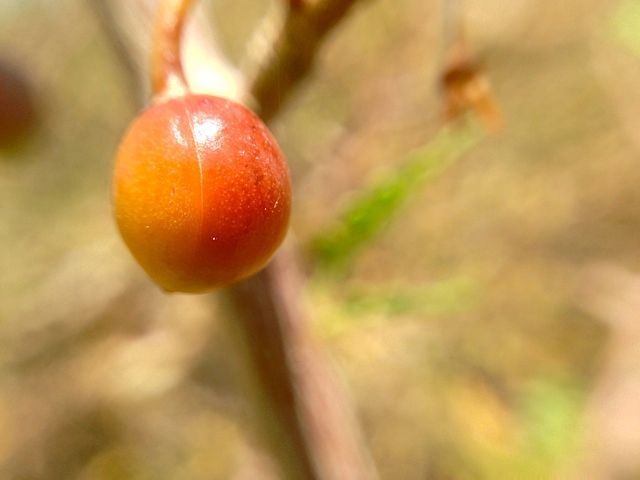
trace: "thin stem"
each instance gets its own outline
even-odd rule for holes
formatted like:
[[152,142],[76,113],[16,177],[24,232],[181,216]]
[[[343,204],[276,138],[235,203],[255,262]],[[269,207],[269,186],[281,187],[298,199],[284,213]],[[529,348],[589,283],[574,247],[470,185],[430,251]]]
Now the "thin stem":
[[[358,2],[357,0],[318,0],[312,3],[290,2],[290,8],[284,21],[276,35],[264,35],[265,39],[271,43],[261,57],[252,62],[254,71],[251,82],[250,94],[254,102],[253,107],[264,121],[268,122],[277,115],[288,98],[309,74],[315,62],[319,50],[330,31],[340,23]],[[266,23],[265,27],[269,32],[273,26]],[[296,3],[300,3],[299,8],[294,8]]]
[[285,246],[267,268],[250,278],[228,289],[228,297],[238,314],[229,325],[237,341],[238,351],[243,353],[251,398],[264,440],[279,461],[282,477],[288,480],[375,480],[378,476],[363,443],[346,395],[328,360],[314,340],[301,297],[302,281],[291,251]]
[[459,0],[442,0],[441,10],[442,8],[442,44],[446,50],[449,46],[456,39],[460,32],[462,20],[462,12],[461,5]]
[[191,0],[162,0],[156,17],[151,56],[151,73],[152,93],[154,101],[162,100],[186,94],[189,90],[181,60],[181,41],[186,14],[192,2]]
[[141,79],[138,67],[118,25],[118,21],[114,16],[113,10],[108,3],[103,0],[88,0],[89,5],[94,11],[102,29],[127,77],[127,85],[130,96],[132,100],[132,107],[138,109],[143,102],[143,97],[142,93],[144,89],[140,83]]

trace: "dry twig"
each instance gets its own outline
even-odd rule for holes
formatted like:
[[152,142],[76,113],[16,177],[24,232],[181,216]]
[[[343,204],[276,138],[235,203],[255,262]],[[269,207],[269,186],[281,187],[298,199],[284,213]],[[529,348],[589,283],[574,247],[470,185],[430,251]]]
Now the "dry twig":
[[[357,0],[321,0],[313,2],[292,2],[282,26],[273,38],[266,34],[264,41],[270,42],[270,47],[260,50],[265,52],[263,57],[255,61],[249,92],[255,103],[254,107],[265,122],[271,121],[278,113],[288,98],[308,75],[315,62],[319,50],[328,35],[345,17],[358,2]],[[271,31],[272,25],[268,24],[264,27]]]

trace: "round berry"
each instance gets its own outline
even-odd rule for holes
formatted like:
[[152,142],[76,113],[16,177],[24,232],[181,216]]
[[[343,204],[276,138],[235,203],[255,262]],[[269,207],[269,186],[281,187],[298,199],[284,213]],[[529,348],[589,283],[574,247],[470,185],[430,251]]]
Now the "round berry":
[[131,125],[120,146],[116,158],[113,185],[113,194],[116,220],[125,242],[138,262],[155,282],[168,291],[199,292],[227,285],[250,275],[264,266],[284,238],[289,221],[291,193],[288,169],[281,150],[263,122],[244,106],[222,98],[204,95],[187,95],[149,106]]

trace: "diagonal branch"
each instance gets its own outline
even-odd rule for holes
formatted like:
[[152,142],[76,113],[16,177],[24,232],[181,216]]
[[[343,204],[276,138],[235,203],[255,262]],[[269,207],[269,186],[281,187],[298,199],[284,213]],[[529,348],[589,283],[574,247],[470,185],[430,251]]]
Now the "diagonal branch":
[[[273,38],[265,34],[265,41],[270,42],[270,47],[266,50],[266,54],[255,63],[249,92],[255,102],[255,109],[264,121],[268,122],[274,118],[288,98],[308,75],[314,64],[319,50],[328,35],[346,16],[353,7],[357,4],[357,0],[321,0],[313,2],[292,2],[282,25]],[[266,31],[271,31],[273,19],[267,19]]]
[[292,252],[285,247],[263,271],[228,290],[228,297],[239,315],[232,326],[244,349],[250,376],[255,384],[254,397],[262,425],[262,430],[273,452],[279,459],[288,480],[372,480],[377,478],[373,464],[363,444],[349,402],[328,361],[309,331],[308,316],[301,299],[301,279]]
[[143,98],[145,90],[144,85],[143,78],[140,74],[140,69],[136,56],[132,51],[132,45],[128,42],[119,25],[112,3],[101,0],[88,0],[89,7],[92,9],[103,33],[110,45],[113,52],[117,57],[118,62],[123,69],[126,76],[126,83],[132,103],[136,109],[143,103]]

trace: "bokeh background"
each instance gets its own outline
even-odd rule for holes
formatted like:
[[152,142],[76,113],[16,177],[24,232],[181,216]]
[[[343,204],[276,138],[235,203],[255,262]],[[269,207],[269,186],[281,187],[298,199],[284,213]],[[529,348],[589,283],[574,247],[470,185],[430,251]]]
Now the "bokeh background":
[[[313,331],[343,376],[382,479],[640,479],[640,53],[640,3],[635,0],[461,0],[467,41],[482,65],[504,118],[504,129],[494,134],[442,132],[442,97],[437,86],[443,63],[443,3],[435,0],[364,0],[328,39],[314,71],[274,122],[274,131],[289,159],[295,190],[292,237],[299,247],[307,280],[304,293],[312,315]],[[273,479],[268,459],[249,431],[244,398],[227,359],[234,354],[219,323],[230,312],[213,296],[163,295],[139,270],[117,235],[110,209],[110,172],[114,148],[136,110],[127,76],[88,0],[1,0],[0,5],[0,62],[27,77],[37,109],[37,125],[27,138],[0,153],[0,479]],[[242,68],[247,40],[273,6],[266,0],[204,0],[206,16],[230,61]]]

